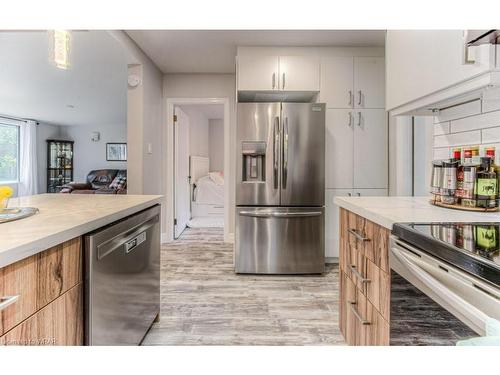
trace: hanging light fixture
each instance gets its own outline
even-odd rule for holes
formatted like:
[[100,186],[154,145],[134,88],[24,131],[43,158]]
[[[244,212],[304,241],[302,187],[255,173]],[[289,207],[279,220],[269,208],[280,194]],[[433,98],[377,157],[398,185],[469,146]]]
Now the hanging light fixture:
[[71,34],[69,30],[53,30],[49,32],[50,57],[49,57],[51,62],[55,64],[55,66],[61,69],[69,69],[70,65],[70,56],[71,38]]

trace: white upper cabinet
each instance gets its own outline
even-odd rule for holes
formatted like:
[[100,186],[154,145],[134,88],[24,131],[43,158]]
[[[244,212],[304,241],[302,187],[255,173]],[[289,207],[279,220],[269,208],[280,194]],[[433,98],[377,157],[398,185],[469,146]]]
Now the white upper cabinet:
[[260,91],[279,90],[279,56],[238,56],[238,90],[243,91]]
[[276,56],[254,55],[246,55],[242,56],[238,56],[238,91],[289,91],[318,92],[320,88],[320,66],[319,59],[315,57],[297,56]]
[[353,90],[353,84],[354,80],[353,73],[353,57],[329,57],[321,59],[320,102],[326,103],[327,108],[352,108],[354,103]]
[[320,91],[320,66],[319,59],[314,57],[298,56],[279,56],[279,85],[281,90],[286,91]]
[[326,189],[337,188],[344,189],[353,187],[353,155],[354,119],[352,110],[346,109],[327,109],[326,114],[326,133],[325,152],[326,156],[325,169],[325,174],[326,178],[325,185]]
[[355,189],[371,188],[386,189],[388,186],[388,127],[387,114],[384,109],[363,109],[354,111],[354,161],[353,166],[354,174],[353,178],[354,182],[353,185]]
[[385,108],[385,59],[381,57],[354,57],[354,104],[355,108]]
[[394,114],[416,114],[420,111],[445,107],[438,104],[466,95],[472,95],[475,90],[479,90],[486,85],[494,83],[495,57],[495,46],[487,44],[468,48],[474,63],[465,62],[463,30],[388,30],[386,38],[386,108]]
[[383,57],[330,57],[322,59],[321,64],[321,86],[320,101],[325,102],[328,108],[385,108],[385,61]]

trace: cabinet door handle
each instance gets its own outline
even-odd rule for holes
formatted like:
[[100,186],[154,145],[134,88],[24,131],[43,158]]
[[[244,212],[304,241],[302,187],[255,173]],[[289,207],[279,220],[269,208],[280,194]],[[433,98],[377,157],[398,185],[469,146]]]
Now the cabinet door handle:
[[357,303],[352,301],[349,301],[350,307],[352,312],[362,325],[370,325],[371,323],[371,322],[361,317],[355,306],[357,305]]
[[358,101],[358,105],[361,106],[362,102],[362,91],[360,90],[358,90],[359,99]]
[[352,112],[349,112],[348,117],[349,117],[348,122],[348,126],[351,127],[352,127],[353,121],[353,119]]
[[353,100],[353,94],[352,90],[349,90],[348,93],[349,96],[348,103],[349,106],[352,106]]
[[361,241],[366,242],[370,241],[372,240],[366,237],[365,237],[359,233],[354,229],[347,229],[348,233],[352,235],[357,239]]
[[351,272],[359,279],[361,283],[369,283],[372,281],[369,279],[364,277],[357,269],[355,265],[350,265],[348,266]]
[[285,73],[283,73],[282,76],[282,88],[284,91],[285,87]]
[[361,112],[358,112],[358,121],[357,123],[358,127],[361,127],[362,120],[362,116]]
[[275,83],[276,76],[276,73],[273,73],[272,76],[272,88],[274,91],[276,84],[275,86],[276,81]]
[[359,198],[360,196],[362,195],[358,192],[356,193]]
[[348,193],[348,196],[351,197],[352,195],[352,193]]
[[14,295],[16,296],[10,296],[0,297],[0,311],[3,310],[10,305],[14,303],[18,300],[20,296],[18,295]]

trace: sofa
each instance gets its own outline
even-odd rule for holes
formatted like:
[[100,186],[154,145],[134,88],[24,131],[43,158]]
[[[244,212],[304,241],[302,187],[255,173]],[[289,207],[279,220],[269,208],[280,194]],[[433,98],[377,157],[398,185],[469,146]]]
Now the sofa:
[[101,169],[99,170],[93,170],[88,173],[85,183],[80,183],[72,182],[63,186],[60,193],[83,194],[127,194],[127,170],[109,169]]

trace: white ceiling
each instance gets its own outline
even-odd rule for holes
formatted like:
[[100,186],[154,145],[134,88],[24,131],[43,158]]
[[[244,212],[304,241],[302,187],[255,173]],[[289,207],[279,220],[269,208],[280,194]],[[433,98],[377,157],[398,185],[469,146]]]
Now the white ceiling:
[[76,31],[72,33],[71,54],[71,68],[67,70],[58,69],[49,62],[49,54],[48,33],[44,31],[14,32],[0,31],[0,114],[33,119],[50,124],[63,125],[77,125],[94,126],[98,124],[122,124],[126,122],[127,90],[127,60],[124,51],[119,43],[105,31]]
[[284,31],[274,30],[227,30],[223,31],[209,30],[184,31],[178,30],[131,30],[126,32],[164,73],[235,73],[234,59],[237,46],[377,46],[384,46],[385,30],[294,30]]
[[201,113],[205,118],[210,119],[224,119],[224,106],[221,104],[189,104],[187,105],[181,105],[179,106],[182,110],[188,114],[195,112]]

